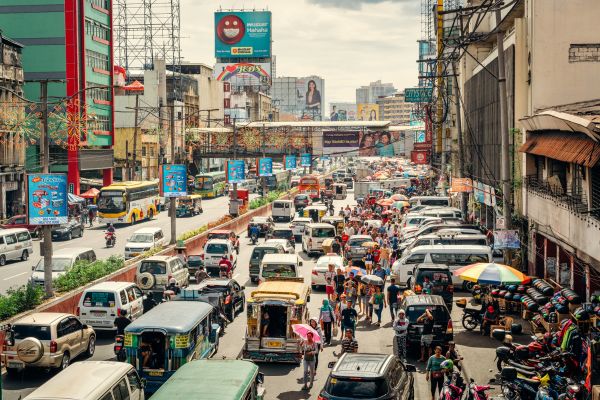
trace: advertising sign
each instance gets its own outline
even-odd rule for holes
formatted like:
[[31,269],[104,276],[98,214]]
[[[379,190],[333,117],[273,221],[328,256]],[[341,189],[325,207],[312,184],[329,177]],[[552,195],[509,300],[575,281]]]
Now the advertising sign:
[[301,166],[304,167],[309,167],[312,165],[311,154],[309,153],[305,153],[301,155]]
[[494,249],[520,249],[520,241],[517,230],[497,230],[493,232],[494,239],[494,243],[493,245]]
[[227,175],[227,182],[232,183],[240,183],[245,180],[245,165],[243,160],[228,160],[227,163],[227,169],[226,167]]
[[473,184],[471,179],[469,178],[452,178],[451,185],[451,191],[456,193],[460,192],[464,192],[468,193],[473,191]]
[[473,190],[475,200],[479,203],[484,203],[484,185],[482,182],[474,181],[473,184],[474,189]]
[[215,12],[215,58],[267,57],[271,57],[271,12],[267,11],[250,11],[246,12]]
[[239,87],[269,85],[271,84],[271,63],[216,63],[214,70],[214,76],[217,81],[230,82],[232,86]]
[[65,174],[27,174],[28,214],[29,224],[36,225],[56,225],[68,222],[67,178]]
[[164,197],[178,197],[187,195],[187,169],[185,165],[162,165],[162,190]]
[[357,151],[359,147],[359,131],[323,131],[323,154],[340,154],[353,151]]
[[346,155],[351,152],[358,152],[359,155],[367,157],[372,156],[388,157],[399,156],[403,156],[405,152],[405,145],[404,147],[405,136],[404,132],[396,131],[391,132],[385,131],[323,131],[323,154],[330,155],[338,154],[342,155]]
[[431,101],[432,97],[432,88],[421,87],[419,88],[405,88],[405,102],[422,103],[427,103]]
[[420,151],[411,151],[411,161],[415,163],[416,164],[427,164],[428,162],[428,151],[422,150],[418,150]]
[[323,100],[324,94],[323,81],[321,78],[313,76],[314,77],[300,78],[296,80],[296,91],[298,98],[298,107],[303,110],[302,116],[304,119],[315,120],[322,120]]
[[297,157],[294,155],[286,155],[285,158],[285,169],[288,170],[295,170],[297,165]]
[[362,121],[375,121],[379,120],[379,105],[372,103],[358,103],[357,106],[357,120]]
[[269,177],[273,175],[273,162],[272,158],[260,158],[257,162],[258,177]]

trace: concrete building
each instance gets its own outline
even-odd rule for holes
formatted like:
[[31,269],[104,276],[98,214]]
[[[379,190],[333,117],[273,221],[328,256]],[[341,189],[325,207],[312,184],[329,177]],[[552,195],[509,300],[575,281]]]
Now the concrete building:
[[362,86],[356,89],[356,104],[367,103],[374,104],[379,97],[392,95],[396,93],[396,89],[394,87],[392,83],[382,83],[381,80],[369,83],[370,84],[366,86]]
[[263,93],[257,92],[239,92],[237,93],[232,93],[230,98],[231,108],[229,111],[230,119],[235,117],[240,122],[272,121],[272,101],[271,97]]
[[[50,122],[61,126],[61,120],[73,120],[73,115],[84,113],[90,118],[77,124],[77,128],[55,128],[50,147],[51,172],[66,172],[68,176],[68,190],[78,195],[80,191],[80,177],[96,178],[102,176],[105,184],[112,182],[112,146],[114,137],[113,122],[113,74],[112,13],[110,0],[89,0],[85,1],[69,0],[4,0],[0,9],[0,25],[4,33],[25,46],[23,50],[23,64],[26,80],[62,80],[48,84],[48,97],[53,100],[70,97],[77,101],[68,105],[74,111],[67,116],[56,115]],[[27,151],[27,170],[39,170],[39,146],[28,146]],[[30,82],[25,85],[24,91],[26,99],[40,101],[40,83]]]
[[[325,80],[315,75],[306,77],[278,77],[273,79],[272,92],[272,98],[277,107],[282,115],[289,115],[298,119],[320,120],[324,118],[325,96]],[[309,98],[308,87],[312,85],[313,81],[316,87],[315,95]]]
[[412,103],[406,103],[404,100],[404,92],[398,93],[391,96],[379,97],[376,102],[379,106],[379,120],[392,121],[392,124],[397,125],[408,124],[410,121],[410,117],[413,105]]
[[24,77],[22,65],[22,52],[23,46],[19,43],[3,36],[0,30],[0,138],[0,194],[0,219],[22,213],[25,202],[25,175],[24,170],[26,141],[18,121],[23,119],[26,105],[16,96],[23,96],[23,89]]

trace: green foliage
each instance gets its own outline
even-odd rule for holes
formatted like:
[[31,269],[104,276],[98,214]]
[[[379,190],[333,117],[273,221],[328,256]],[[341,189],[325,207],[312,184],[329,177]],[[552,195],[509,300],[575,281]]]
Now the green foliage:
[[146,258],[152,256],[160,252],[164,249],[163,246],[156,246],[145,252],[140,255],[144,258]]
[[44,292],[42,287],[29,285],[24,285],[16,289],[9,289],[6,295],[0,295],[0,320],[5,320],[15,315],[34,308],[43,302]]
[[125,266],[124,259],[120,256],[114,256],[114,255],[105,260],[97,260],[93,262],[85,261],[79,261],[63,275],[54,280],[54,287],[59,292],[64,292],[75,289],[95,280],[110,274],[124,267]]
[[254,199],[249,202],[249,209],[252,210],[263,206],[272,202],[277,199],[284,194],[284,192],[278,191],[272,191],[268,193],[266,197],[261,197]]
[[184,241],[190,238],[200,234],[204,232],[208,229],[208,225],[205,225],[201,227],[194,230],[189,231],[185,232],[179,236],[178,235],[177,240],[182,240]]

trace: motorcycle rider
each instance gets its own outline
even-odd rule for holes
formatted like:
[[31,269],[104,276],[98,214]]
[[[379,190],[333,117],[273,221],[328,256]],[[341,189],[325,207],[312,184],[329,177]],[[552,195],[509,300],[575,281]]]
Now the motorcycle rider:
[[167,287],[166,287],[165,291],[171,291],[176,295],[178,295],[181,291],[181,289],[178,284],[175,278],[171,278],[168,283]]
[[250,232],[249,230],[251,240],[253,244],[256,244],[257,241],[259,236],[260,231],[257,225],[256,224],[252,224],[250,227]]
[[112,223],[107,223],[106,233],[107,239],[106,238],[107,244],[108,247],[108,242],[111,241],[113,242],[113,245],[116,241],[116,235],[114,225],[113,227]]
[[115,233],[115,229],[113,225],[111,224],[113,223],[107,223],[107,226],[106,231],[110,233]]
[[116,327],[116,334],[117,336],[122,335],[124,335],[125,328],[132,322],[127,316],[127,311],[123,309],[121,311],[120,309],[120,314],[114,321],[114,327]]
[[231,277],[233,266],[231,262],[227,257],[226,255],[223,255],[222,258],[219,263],[220,277]]
[[230,235],[230,240],[232,245],[238,254],[239,254],[239,241],[238,237],[235,233],[231,232]]

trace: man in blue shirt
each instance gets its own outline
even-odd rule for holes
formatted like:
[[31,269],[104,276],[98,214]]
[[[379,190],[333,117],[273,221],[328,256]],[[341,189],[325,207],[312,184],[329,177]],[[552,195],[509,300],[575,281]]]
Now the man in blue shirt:
[[375,275],[381,278],[385,285],[386,277],[387,275],[385,270],[380,266],[382,265],[378,263],[374,272],[372,273]]

